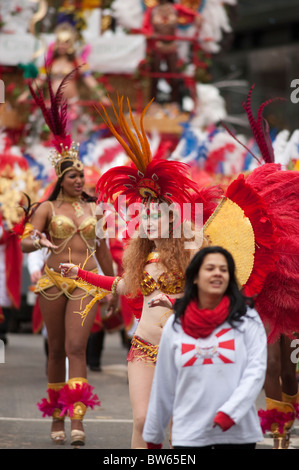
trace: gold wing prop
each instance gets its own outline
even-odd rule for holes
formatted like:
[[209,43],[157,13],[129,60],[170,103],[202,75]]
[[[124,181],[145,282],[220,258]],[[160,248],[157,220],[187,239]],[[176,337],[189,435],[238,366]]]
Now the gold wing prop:
[[244,286],[250,277],[254,265],[255,243],[255,238],[254,231],[249,218],[245,216],[244,211],[236,203],[225,197],[219,204],[204,226],[204,233],[207,237],[212,245],[217,245],[222,247],[230,252],[234,259],[236,267],[236,276],[240,286]]
[[249,296],[256,296],[261,290],[268,274],[275,269],[276,255],[273,249],[275,245],[275,236],[272,222],[268,214],[269,210],[265,202],[251,186],[246,181],[244,175],[240,175],[237,179],[232,182],[228,187],[224,198],[218,205],[213,213],[204,225],[204,233],[212,245],[218,245],[228,250],[232,255],[235,261],[236,269],[236,276],[240,286],[244,289],[245,294]]

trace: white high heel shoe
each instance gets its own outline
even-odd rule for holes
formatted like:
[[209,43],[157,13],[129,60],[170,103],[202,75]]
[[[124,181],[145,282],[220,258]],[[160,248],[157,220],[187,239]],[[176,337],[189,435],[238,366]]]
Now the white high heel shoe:
[[72,430],[71,431],[71,445],[76,446],[84,446],[85,444],[85,432],[81,430],[78,430],[74,429]]

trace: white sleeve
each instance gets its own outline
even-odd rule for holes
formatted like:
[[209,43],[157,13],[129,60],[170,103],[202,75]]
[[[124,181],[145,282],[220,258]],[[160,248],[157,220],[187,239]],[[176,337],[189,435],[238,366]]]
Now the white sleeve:
[[175,332],[173,328],[173,316],[167,322],[164,327],[159,348],[157,360],[147,413],[146,419],[143,432],[143,438],[146,442],[150,442],[155,444],[159,444],[163,443],[165,431],[169,423],[172,416],[172,412],[175,393],[175,386],[177,374],[177,370],[174,358],[174,344]]
[[36,271],[42,271],[46,260],[48,256],[48,249],[46,248],[42,248],[42,249],[34,251],[30,253],[28,253],[27,258],[27,267],[30,274],[31,274]]
[[247,352],[247,363],[238,386],[228,400],[217,411],[221,411],[231,417],[236,424],[242,419],[254,404],[258,395],[262,388],[264,383],[267,364],[267,339],[265,330],[262,322],[259,316],[255,310],[251,310],[250,317],[247,321],[247,325],[244,332],[244,340]]

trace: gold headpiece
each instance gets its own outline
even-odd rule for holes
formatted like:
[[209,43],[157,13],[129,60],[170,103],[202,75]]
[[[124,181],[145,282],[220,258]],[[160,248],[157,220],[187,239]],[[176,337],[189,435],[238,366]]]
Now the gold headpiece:
[[[83,171],[84,167],[83,163],[79,160],[79,143],[72,142],[70,146],[64,147],[62,143],[60,146],[61,148],[60,153],[57,149],[51,151],[49,158],[52,165],[55,169],[56,174],[58,178],[62,177],[65,172],[71,169],[78,171]],[[62,169],[62,165],[66,162],[70,162],[73,164],[66,168]]]
[[68,23],[67,22],[59,24],[55,30],[56,40],[56,48],[58,44],[63,44],[68,43],[69,48],[67,52],[70,53],[74,53],[75,51],[75,45],[77,38],[77,33],[74,27]]
[[[73,69],[62,81],[57,90],[56,94],[54,94],[49,74],[47,72],[47,82],[49,91],[50,103],[50,107],[47,107],[43,93],[37,86],[35,90],[32,86],[31,82],[29,82],[29,86],[32,96],[42,112],[46,122],[50,129],[53,135],[52,141],[54,148],[49,157],[51,164],[54,166],[58,179],[67,171],[74,169],[78,171],[83,171],[83,165],[79,158],[79,145],[72,141],[72,137],[67,131],[67,120],[68,116],[67,111],[67,103],[63,93],[65,87],[67,83],[72,77],[76,73],[77,69]],[[73,164],[62,170],[62,165],[66,162],[70,162]]]

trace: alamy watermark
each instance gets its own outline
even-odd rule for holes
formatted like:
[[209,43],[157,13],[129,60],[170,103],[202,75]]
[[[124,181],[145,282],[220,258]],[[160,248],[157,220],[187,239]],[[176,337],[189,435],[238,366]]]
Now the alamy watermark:
[[297,104],[299,101],[299,79],[293,79],[290,85],[292,89],[293,88],[295,89],[291,92],[290,99],[293,104]]
[[99,218],[96,229],[97,238],[114,238],[120,235],[133,239],[137,237],[153,239],[158,238],[185,238],[185,249],[193,249],[197,246],[201,246],[203,235],[203,203],[185,203],[181,204],[175,203],[169,204],[165,202],[151,202],[146,204],[140,202],[128,204],[125,196],[119,196],[117,203],[117,207],[110,203],[99,203],[97,207],[96,213]]
[[0,103],[4,103],[5,101],[5,88],[4,81],[0,79]]
[[[291,347],[296,349],[293,350],[290,357],[293,364],[297,364],[299,360],[299,343],[299,339],[293,339],[291,343]],[[297,346],[298,346],[297,349],[296,346]]]

